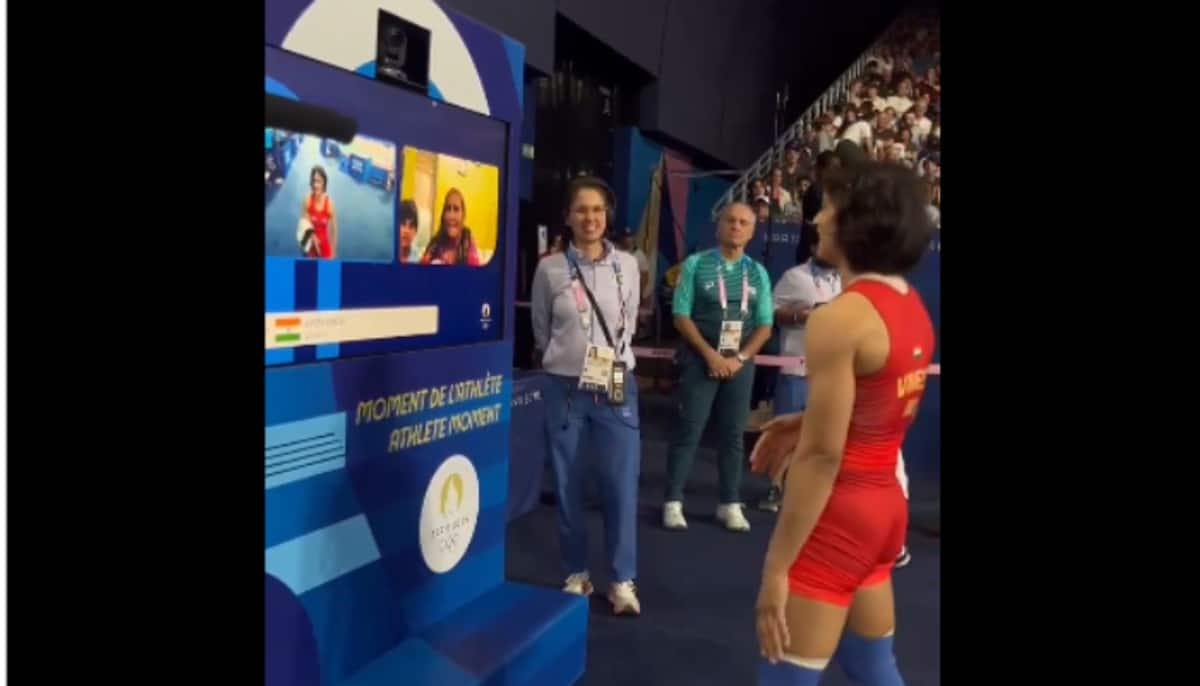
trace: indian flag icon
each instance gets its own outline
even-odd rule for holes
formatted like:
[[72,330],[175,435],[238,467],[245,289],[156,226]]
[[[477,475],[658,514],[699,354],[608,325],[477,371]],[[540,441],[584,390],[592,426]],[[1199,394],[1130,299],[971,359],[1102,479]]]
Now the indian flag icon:
[[273,323],[275,328],[274,339],[275,343],[290,343],[299,342],[301,338],[300,330],[301,320],[299,317],[281,317],[275,319]]

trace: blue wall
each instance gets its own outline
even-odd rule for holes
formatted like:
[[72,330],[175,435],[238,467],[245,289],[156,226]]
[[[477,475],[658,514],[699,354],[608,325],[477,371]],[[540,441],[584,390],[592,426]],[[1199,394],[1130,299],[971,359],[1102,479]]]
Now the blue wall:
[[[940,392],[941,376],[930,376],[915,422],[910,430],[904,446],[906,463],[910,477],[924,477],[940,482]],[[922,261],[908,278],[921,295],[930,315],[934,328],[936,339],[933,363],[941,364],[942,344],[940,334],[940,231]]]
[[730,179],[719,177],[702,177],[692,179],[689,183],[689,190],[686,220],[686,245],[693,245],[702,238],[701,233],[706,232],[712,237],[711,210],[721,196],[729,187],[732,183]]
[[662,156],[662,146],[646,138],[635,128],[622,128],[614,131],[614,177],[611,181],[619,199],[617,230],[627,225],[637,232],[643,211],[649,198],[650,184],[654,172]]
[[[537,105],[536,88],[532,81],[527,81],[524,85],[524,93],[528,96],[523,99],[523,117],[521,125],[521,146],[534,145],[535,141]],[[519,166],[519,196],[522,200],[531,201],[533,194],[534,160],[526,158],[522,150]]]
[[[647,138],[637,128],[622,128],[614,131],[614,176],[612,183],[620,201],[617,216],[619,229],[628,226],[637,232],[643,210],[649,198],[651,178],[663,154],[663,146]],[[689,180],[688,203],[684,217],[686,245],[693,245],[712,235],[711,208],[732,183],[730,179],[719,177],[702,177]]]

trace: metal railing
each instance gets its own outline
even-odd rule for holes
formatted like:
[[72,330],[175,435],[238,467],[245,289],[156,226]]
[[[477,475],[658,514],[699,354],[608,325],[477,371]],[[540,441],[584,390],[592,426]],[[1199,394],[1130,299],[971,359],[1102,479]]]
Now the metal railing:
[[765,177],[775,164],[782,164],[785,147],[794,140],[804,140],[819,117],[845,98],[850,83],[861,76],[865,70],[867,61],[874,53],[881,39],[891,33],[890,25],[878,39],[861,54],[848,69],[839,76],[776,140],[730,187],[718,200],[712,210],[712,220],[716,220],[724,206],[736,199],[745,202],[752,179]]

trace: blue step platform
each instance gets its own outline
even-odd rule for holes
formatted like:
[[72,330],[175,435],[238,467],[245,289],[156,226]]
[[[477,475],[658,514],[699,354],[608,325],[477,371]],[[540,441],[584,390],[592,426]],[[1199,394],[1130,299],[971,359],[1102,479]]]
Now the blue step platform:
[[585,662],[588,609],[586,599],[552,590],[511,583],[504,583],[464,606],[437,624],[398,645],[345,680],[342,686],[392,686],[396,684],[436,684],[440,686],[498,686],[572,684],[583,674]]
[[[415,517],[404,515],[402,506],[355,515],[355,499],[371,495],[355,487],[377,482],[383,462],[373,461],[357,480],[336,466],[320,474],[280,483],[295,472],[267,473],[266,686],[483,686],[570,686],[584,672],[588,613],[587,599],[558,590],[508,582],[503,579],[503,527],[506,511],[504,500],[486,509],[467,556],[449,572],[437,575],[425,567],[418,550],[404,544],[404,533],[418,531]],[[268,443],[293,450],[298,427],[311,433],[330,429],[330,421],[319,418],[268,428]],[[393,480],[388,491],[398,492],[404,486]],[[302,459],[287,454],[277,460]]]

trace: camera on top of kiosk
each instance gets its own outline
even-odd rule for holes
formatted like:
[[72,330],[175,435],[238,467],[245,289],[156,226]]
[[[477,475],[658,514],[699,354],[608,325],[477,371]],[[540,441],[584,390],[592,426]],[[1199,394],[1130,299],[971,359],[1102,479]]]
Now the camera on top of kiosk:
[[378,15],[376,62],[376,79],[425,93],[427,89],[430,42],[430,30],[380,9]]

